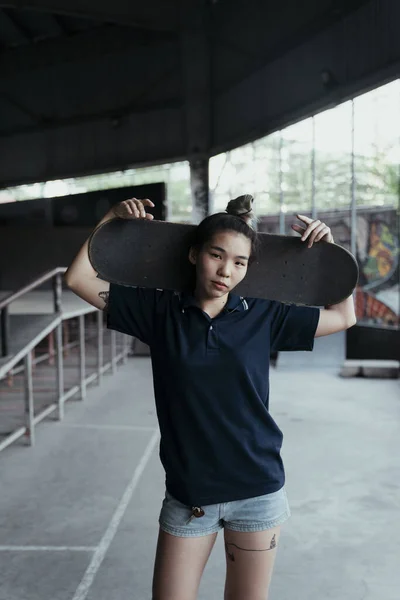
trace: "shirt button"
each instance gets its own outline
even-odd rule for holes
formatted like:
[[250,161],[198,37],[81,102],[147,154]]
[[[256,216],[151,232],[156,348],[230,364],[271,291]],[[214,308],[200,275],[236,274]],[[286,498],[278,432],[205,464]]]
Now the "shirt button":
[[209,329],[210,329],[210,332],[213,328],[212,324]]

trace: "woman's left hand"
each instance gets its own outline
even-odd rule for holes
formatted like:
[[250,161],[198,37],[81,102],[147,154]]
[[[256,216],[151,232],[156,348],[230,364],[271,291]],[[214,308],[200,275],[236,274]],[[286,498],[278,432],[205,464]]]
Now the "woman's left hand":
[[304,241],[308,240],[308,247],[311,248],[314,242],[324,241],[334,243],[333,237],[330,228],[324,223],[319,220],[314,220],[306,216],[302,215],[296,215],[299,220],[306,224],[306,227],[303,227],[297,224],[291,225],[292,229],[302,235],[301,239]]

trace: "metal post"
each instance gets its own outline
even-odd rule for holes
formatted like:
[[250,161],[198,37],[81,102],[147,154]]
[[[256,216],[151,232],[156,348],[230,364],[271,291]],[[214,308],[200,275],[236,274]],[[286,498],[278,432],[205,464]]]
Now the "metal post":
[[210,214],[209,203],[209,169],[208,160],[211,143],[213,106],[212,93],[212,70],[211,41],[209,33],[213,12],[209,3],[202,0],[193,0],[189,2],[179,2],[180,28],[179,32],[182,93],[184,98],[182,116],[185,132],[185,154],[189,158],[192,201],[192,223],[197,224]]
[[283,189],[283,179],[282,164],[282,160],[283,138],[282,131],[280,131],[279,155],[279,181],[280,201],[279,224],[279,233],[284,236],[285,230],[285,215],[283,211],[284,198]]
[[315,200],[316,192],[315,177],[316,173],[315,148],[315,143],[316,139],[315,132],[315,115],[312,118],[312,144],[311,167],[312,186],[311,193],[311,205],[312,219],[317,219],[317,215],[316,198]]
[[63,339],[62,329],[63,325],[62,322],[56,327],[56,342],[57,364],[56,363],[57,374],[56,378],[57,384],[57,393],[58,415],[58,420],[62,420],[64,416],[64,383],[63,360]]
[[357,232],[356,209],[356,190],[355,161],[355,121],[354,98],[352,101],[352,115],[351,138],[352,149],[351,152],[351,251],[354,256],[356,255],[356,238]]
[[103,311],[99,310],[97,314],[97,330],[98,334],[97,339],[97,368],[98,374],[97,381],[100,386],[102,379],[103,355]]
[[80,390],[81,400],[85,399],[86,395],[85,368],[85,316],[80,314],[79,319],[79,361],[80,383]]
[[24,359],[24,363],[25,401],[25,412],[26,434],[30,445],[33,446],[35,442],[34,408],[33,397],[32,363],[32,357],[31,352],[28,352]]
[[122,364],[126,364],[127,360],[127,337],[125,334],[121,334],[122,336]]
[[[397,188],[398,196],[397,219],[396,218],[397,228],[397,239],[400,239],[400,163],[398,166],[398,184]],[[398,313],[400,316],[400,292],[398,295]],[[398,269],[398,281],[397,283],[400,291],[400,269]],[[398,325],[399,331],[400,329],[400,321]],[[399,99],[400,101],[400,97],[399,95]],[[399,139],[399,143],[400,145],[400,141]],[[400,89],[400,84],[399,87]]]
[[3,357],[7,356],[9,352],[9,319],[8,306],[6,306],[0,311],[1,321],[1,352]]
[[62,308],[62,285],[61,274],[59,273],[52,278],[53,290],[54,312],[57,312],[55,313],[61,312]]
[[114,374],[116,371],[116,332],[115,330],[111,330],[111,372]]

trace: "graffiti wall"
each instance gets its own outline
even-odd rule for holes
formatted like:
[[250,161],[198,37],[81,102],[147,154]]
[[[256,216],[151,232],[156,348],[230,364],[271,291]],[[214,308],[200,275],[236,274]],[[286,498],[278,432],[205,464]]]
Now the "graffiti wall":
[[399,241],[397,217],[394,210],[359,215],[357,221],[357,256],[360,268],[360,278],[356,296],[356,302],[357,316],[359,320],[368,324],[399,326],[400,287],[399,282]]
[[[379,210],[357,208],[357,218],[356,257],[359,265],[360,275],[355,297],[358,324],[386,326],[400,326],[400,279],[399,256],[399,218],[394,209],[383,208]],[[336,243],[350,250],[351,246],[351,220],[349,211],[320,212],[317,217],[327,223],[331,229]],[[259,231],[270,233],[279,233],[279,217],[274,215],[259,218]],[[297,221],[294,215],[285,215],[285,233],[296,235],[290,228],[291,224]]]

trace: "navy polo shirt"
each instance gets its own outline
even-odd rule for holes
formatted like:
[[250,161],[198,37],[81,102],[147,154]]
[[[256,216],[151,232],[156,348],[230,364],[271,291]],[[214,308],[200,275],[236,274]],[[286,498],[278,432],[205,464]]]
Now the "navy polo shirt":
[[193,296],[172,291],[129,287],[111,284],[107,317],[107,327],[134,336],[150,346],[156,407],[161,436],[160,458],[166,474],[166,489],[179,501],[189,506],[203,506],[248,498],[275,492],[282,488],[285,482],[284,466],[280,455],[283,434],[269,413],[269,359],[271,350],[312,350],[319,317],[319,308],[300,307],[262,299],[243,298],[230,293],[228,302],[218,316],[211,318],[196,305]]

